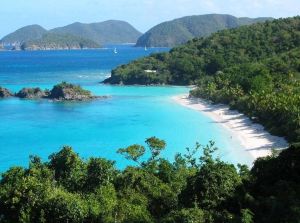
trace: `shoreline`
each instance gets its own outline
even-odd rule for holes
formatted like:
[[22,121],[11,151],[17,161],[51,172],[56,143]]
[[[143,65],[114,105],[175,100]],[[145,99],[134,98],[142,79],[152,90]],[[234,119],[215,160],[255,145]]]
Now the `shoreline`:
[[231,132],[232,136],[236,138],[240,142],[242,147],[255,159],[261,157],[265,157],[271,154],[273,149],[280,150],[288,147],[288,142],[282,137],[274,136],[267,132],[262,125],[257,123],[253,123],[248,117],[241,113],[235,110],[230,110],[228,106],[221,104],[211,104],[201,99],[195,98],[191,98],[187,95],[178,95],[171,98],[176,102],[181,105],[197,111],[202,113],[209,117],[217,123],[221,125],[225,128]]

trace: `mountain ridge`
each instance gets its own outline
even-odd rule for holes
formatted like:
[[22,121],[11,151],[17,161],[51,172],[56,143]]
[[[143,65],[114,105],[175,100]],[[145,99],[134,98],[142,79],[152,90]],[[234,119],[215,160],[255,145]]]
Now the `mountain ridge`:
[[248,25],[259,22],[263,22],[267,20],[271,20],[274,18],[266,17],[253,18],[243,17],[239,18],[231,15],[225,14],[206,14],[204,15],[197,15],[187,16],[164,22],[157,25],[153,27],[140,37],[137,42],[136,46],[141,47],[145,46],[150,47],[173,47],[184,43],[194,38],[205,37],[209,36],[211,34],[224,29],[236,28],[243,25]]
[[[69,34],[90,39],[99,44],[125,43],[135,43],[141,34],[140,32],[127,22],[119,20],[105,20],[107,21],[91,23],[86,23],[76,22],[63,27],[59,27],[49,30],[49,32],[58,33],[62,33]],[[98,35],[109,31],[108,35]]]
[[41,26],[36,24],[32,24],[32,25],[25,26],[16,30],[13,32],[9,34],[8,34],[1,39],[0,42],[5,43],[18,43],[16,42],[22,43],[31,40],[39,39],[40,38],[45,34],[47,33],[47,30]]
[[7,45],[12,48],[19,49],[22,44],[42,39],[44,35],[49,34],[56,34],[71,35],[77,38],[83,38],[87,40],[93,41],[99,45],[111,44],[128,43],[135,43],[137,39],[141,34],[138,30],[135,29],[132,25],[127,22],[119,20],[107,20],[107,21],[91,23],[84,23],[76,22],[62,27],[58,27],[53,29],[47,30],[41,26],[36,24],[32,25],[25,26],[3,37],[0,41],[1,45]]

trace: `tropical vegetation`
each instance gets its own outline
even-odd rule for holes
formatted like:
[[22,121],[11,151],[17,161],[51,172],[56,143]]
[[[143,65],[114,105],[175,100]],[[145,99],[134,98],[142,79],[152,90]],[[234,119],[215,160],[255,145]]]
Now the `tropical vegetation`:
[[231,15],[221,14],[208,14],[206,15],[188,16],[180,18],[174,20],[161,23],[155,26],[149,30],[138,39],[136,46],[145,47],[143,46],[152,47],[173,47],[187,42],[187,41],[197,37],[206,37],[215,32],[225,29],[234,28],[244,25],[248,25],[259,22],[263,22],[267,20],[272,20],[272,18],[265,17],[252,19],[244,17],[242,18],[238,18]]
[[[144,145],[135,144],[126,148],[119,149],[118,153],[131,160],[133,165],[129,166],[124,169],[116,169],[114,161],[98,158],[82,159],[71,147],[65,146],[58,152],[52,154],[45,163],[38,156],[31,156],[28,167],[13,167],[3,173],[0,182],[0,222],[22,222],[89,223],[96,222],[113,223],[117,222],[122,223],[174,223],[213,223],[217,222],[240,223],[250,223],[254,222],[267,223],[300,222],[300,145],[294,145],[279,154],[256,160],[250,171],[247,166],[241,165],[235,166],[215,158],[214,152],[216,149],[213,142],[204,147],[198,144],[194,149],[188,149],[186,154],[177,154],[172,163],[160,156],[161,151],[165,149],[166,143],[162,140],[152,136],[146,140]],[[203,155],[199,155],[199,151],[203,151]]]
[[155,54],[135,61],[127,65],[121,65],[112,71],[112,76],[103,83],[120,84],[160,84],[183,85],[197,85],[196,89],[191,92],[191,96],[204,98],[215,103],[224,103],[247,114],[254,120],[264,124],[272,133],[284,136],[292,142],[300,141],[300,16],[292,18],[279,19],[249,26],[243,26],[236,29],[224,30],[214,34],[207,38],[194,39],[183,45],[173,49],[168,53]]

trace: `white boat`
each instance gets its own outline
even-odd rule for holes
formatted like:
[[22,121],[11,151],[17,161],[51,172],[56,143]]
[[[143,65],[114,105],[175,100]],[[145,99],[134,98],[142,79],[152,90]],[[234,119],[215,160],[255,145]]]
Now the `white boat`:
[[118,53],[117,48],[114,48],[114,53],[117,54]]
[[146,45],[144,49],[146,52],[148,50]]

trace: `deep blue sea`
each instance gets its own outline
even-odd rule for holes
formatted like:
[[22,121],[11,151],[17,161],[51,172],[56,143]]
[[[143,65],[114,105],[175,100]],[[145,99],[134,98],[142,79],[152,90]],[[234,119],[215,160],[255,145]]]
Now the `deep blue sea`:
[[205,145],[210,140],[214,140],[219,148],[217,154],[221,159],[235,163],[251,164],[253,160],[248,153],[242,150],[239,142],[230,138],[230,133],[205,115],[177,104],[172,100],[172,96],[189,92],[189,87],[167,87],[115,86],[103,85],[99,83],[110,75],[111,69],[119,65],[156,52],[167,51],[167,48],[151,48],[146,51],[142,48],[125,46],[117,46],[118,54],[113,53],[113,46],[98,50],[68,51],[31,51],[0,52],[0,86],[6,87],[15,92],[24,87],[38,87],[50,89],[53,85],[63,81],[79,84],[83,87],[90,90],[96,95],[110,95],[109,99],[84,102],[53,102],[46,100],[25,100],[13,98],[0,100],[0,171],[4,171],[13,166],[27,166],[29,155],[37,155],[46,160],[50,154],[57,151],[64,145],[69,145],[84,158],[95,156],[116,160],[118,168],[123,168],[130,163],[121,156],[116,153],[117,149],[136,143],[143,144],[147,137],[156,136],[167,141],[167,148],[162,155],[172,161],[176,153],[184,153],[187,147],[193,147],[198,142]]

